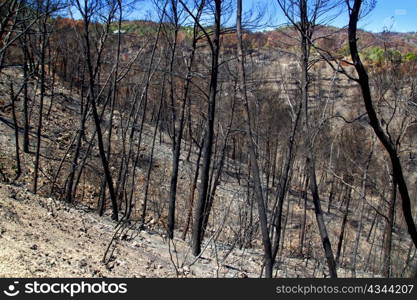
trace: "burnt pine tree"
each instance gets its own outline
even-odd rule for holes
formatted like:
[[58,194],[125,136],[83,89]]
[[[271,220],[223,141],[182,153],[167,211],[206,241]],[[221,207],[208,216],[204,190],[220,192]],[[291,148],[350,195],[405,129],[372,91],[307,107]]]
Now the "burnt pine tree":
[[269,233],[267,214],[263,193],[260,173],[256,149],[255,138],[253,132],[253,113],[250,107],[249,101],[247,93],[246,82],[242,36],[242,0],[237,0],[237,12],[236,16],[237,32],[238,41],[237,45],[238,55],[238,64],[239,84],[238,93],[244,104],[246,115],[246,131],[248,143],[251,171],[255,192],[255,196],[257,204],[264,252],[265,277],[272,278],[273,265],[271,241]]
[[[305,0],[292,1],[288,0],[278,0],[279,5],[286,16],[298,32],[300,36],[300,45],[301,51],[300,64],[301,68],[300,81],[301,98],[303,107],[306,151],[305,155],[307,172],[309,180],[309,188],[312,195],[316,219],[329,271],[332,278],[337,277],[336,265],[334,256],[326,226],[323,213],[316,175],[316,158],[314,140],[314,126],[312,120],[310,120],[309,101],[309,96],[311,80],[310,72],[312,40],[313,34],[317,26],[318,19],[323,12],[331,10],[333,5],[328,1],[320,1],[313,3],[309,1]],[[297,22],[292,13],[296,9],[299,13]]]
[[202,163],[202,167],[200,175],[200,180],[199,193],[195,208],[192,232],[192,249],[193,255],[197,256],[200,254],[204,221],[204,215],[206,213],[206,205],[209,192],[210,169],[212,158],[212,147],[214,139],[214,124],[216,104],[219,65],[220,43],[221,18],[222,10],[222,0],[214,0],[214,28],[213,37],[207,32],[205,27],[200,24],[187,6],[180,0],[185,9],[195,21],[197,21],[200,28],[203,32],[209,45],[211,54],[209,91],[207,112],[207,116],[205,132],[205,139],[203,144]]
[[360,58],[357,43],[357,26],[362,10],[363,0],[353,0],[355,1],[346,0],[349,14],[349,24],[348,29],[349,47],[353,63],[358,77],[356,81],[360,86],[364,103],[371,127],[388,154],[391,160],[393,175],[393,179],[397,184],[399,193],[401,197],[402,210],[409,234],[416,248],[417,246],[417,229],[413,217],[410,197],[396,143],[390,139],[390,138],[383,129],[379,118],[374,107],[368,74]]
[[88,75],[88,92],[87,101],[91,104],[93,118],[95,126],[99,152],[106,181],[109,192],[112,205],[112,219],[118,222],[118,207],[111,173],[107,156],[105,152],[102,128],[101,127],[101,118],[98,112],[97,106],[96,91],[95,89],[96,85],[97,75],[101,62],[101,56],[104,42],[107,36],[109,28],[109,23],[112,18],[112,10],[109,14],[104,34],[100,43],[95,65],[93,62],[93,54],[91,24],[93,13],[95,13],[95,8],[99,7],[99,3],[97,1],[81,3],[79,0],[76,0],[74,4],[77,8],[82,17],[83,23],[83,37],[84,43],[83,43]]
[[[173,156],[172,163],[172,170],[170,184],[168,218],[168,228],[167,232],[170,239],[174,238],[175,218],[175,213],[179,167],[181,151],[181,145],[184,131],[185,121],[186,105],[188,101],[192,76],[192,68],[194,64],[195,57],[197,46],[197,41],[199,30],[198,24],[203,10],[205,1],[201,1],[196,14],[196,21],[194,21],[191,51],[188,59],[187,68],[182,95],[178,124],[176,126],[176,116],[173,98],[171,101],[173,118],[173,143],[172,152]],[[174,92],[173,88],[174,82],[172,78],[174,70],[174,60],[176,52],[178,32],[179,28],[178,4],[177,1],[172,0],[171,3],[174,31],[174,38],[171,52],[170,67],[170,75],[171,97],[174,97]]]

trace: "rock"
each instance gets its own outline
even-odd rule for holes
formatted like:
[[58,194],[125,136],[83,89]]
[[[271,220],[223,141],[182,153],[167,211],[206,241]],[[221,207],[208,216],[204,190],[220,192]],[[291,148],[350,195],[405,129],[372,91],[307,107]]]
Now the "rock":
[[141,246],[140,243],[136,242],[133,242],[133,245],[132,243],[133,247],[137,247],[137,248]]
[[188,266],[184,266],[184,267],[178,269],[179,273],[185,276],[189,274],[190,274],[190,268]]
[[39,247],[35,244],[34,244],[29,248],[32,250],[37,250],[38,248]]
[[79,267],[82,268],[86,267],[87,265],[87,263],[85,259],[81,259],[79,263]]

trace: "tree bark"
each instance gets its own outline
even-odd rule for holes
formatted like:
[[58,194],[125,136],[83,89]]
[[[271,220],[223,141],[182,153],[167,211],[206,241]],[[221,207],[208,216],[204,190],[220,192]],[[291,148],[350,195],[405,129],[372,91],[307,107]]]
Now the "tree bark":
[[379,140],[382,144],[389,155],[392,165],[393,171],[393,175],[396,179],[402,202],[402,210],[409,234],[416,248],[417,246],[417,229],[414,222],[409,192],[402,168],[402,165],[395,145],[389,138],[382,128],[376,112],[374,108],[373,103],[368,74],[360,59],[357,43],[357,25],[363,0],[355,0],[353,5],[350,9],[348,34],[350,51],[353,63],[355,67],[358,77],[357,81],[361,88],[363,98],[366,110],[369,118],[369,122]]
[[255,196],[257,202],[260,226],[261,230],[264,253],[265,277],[272,278],[273,264],[272,247],[269,232],[267,218],[267,213],[264,200],[261,181],[260,174],[256,152],[256,147],[253,132],[253,118],[247,94],[245,73],[244,68],[244,55],[242,47],[242,31],[241,24],[242,0],[237,0],[237,24],[238,46],[238,66],[240,83],[239,88],[240,97],[243,99],[247,117],[246,123],[249,152],[252,178],[254,182]]
[[391,271],[392,265],[391,267],[392,244],[392,233],[394,225],[395,209],[396,200],[397,196],[397,184],[394,177],[392,179],[391,196],[389,200],[388,207],[388,213],[386,221],[385,230],[384,251],[383,276],[387,278],[391,277],[392,272]]
[[215,0],[215,15],[214,36],[211,45],[211,70],[209,94],[206,130],[206,138],[203,146],[202,167],[200,178],[199,195],[195,210],[192,237],[193,256],[198,256],[201,251],[202,234],[204,215],[207,201],[209,185],[211,160],[212,160],[212,146],[214,138],[214,122],[216,105],[217,87],[219,62],[220,46],[221,7],[222,1],[220,0]]

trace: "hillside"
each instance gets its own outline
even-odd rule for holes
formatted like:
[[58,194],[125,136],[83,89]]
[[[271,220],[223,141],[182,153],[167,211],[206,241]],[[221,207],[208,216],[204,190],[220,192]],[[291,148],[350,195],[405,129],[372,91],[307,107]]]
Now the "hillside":
[[[226,5],[226,1],[177,1],[155,2],[151,14],[160,21],[126,21],[132,7],[121,1],[84,1],[70,7],[60,0],[32,2],[5,0],[0,11],[0,123],[1,242],[1,276],[156,277],[409,277],[417,275],[417,54],[415,33],[371,33],[358,29],[361,19],[372,6],[368,1],[352,0],[353,7],[329,7],[334,1],[281,1],[289,25],[263,32],[249,32],[251,19],[241,0]],[[347,9],[348,29],[320,25],[322,20],[331,19],[333,9]],[[24,263],[18,268],[13,267],[18,260]]]
[[[196,261],[190,254],[186,243],[181,240],[176,240],[170,245],[173,249],[169,250],[167,240],[158,228],[138,231],[133,228],[125,229],[112,245],[104,263],[103,257],[115,233],[115,225],[109,217],[100,218],[87,207],[66,205],[62,202],[34,195],[22,187],[0,184],[0,261],[0,277],[82,277],[86,278],[101,277],[128,277],[132,278],[155,277],[226,277],[257,276],[254,264],[259,254],[239,252],[234,253],[225,260],[216,261],[214,255],[204,256]],[[219,250],[218,255],[224,256],[226,251]]]
[[[86,189],[81,200],[73,204],[67,204],[61,200],[35,195],[30,192],[33,173],[33,153],[21,155],[22,162],[29,167],[14,185],[1,184],[0,189],[0,258],[2,262],[0,277],[215,277],[259,277],[262,254],[258,240],[253,248],[236,248],[236,240],[230,243],[230,235],[239,228],[228,227],[239,219],[240,199],[245,193],[244,187],[239,186],[233,175],[225,175],[217,196],[224,200],[216,202],[212,222],[219,225],[210,228],[210,235],[201,257],[196,259],[191,254],[188,241],[176,238],[172,244],[166,237],[164,219],[157,215],[147,218],[146,230],[140,230],[137,221],[118,224],[110,220],[110,210],[106,211],[104,218],[97,215],[95,207],[97,195],[92,187],[94,182],[92,177],[84,183]],[[276,271],[278,277],[328,277],[326,268],[320,261],[319,238],[314,232],[314,221],[312,201],[310,197],[307,201],[308,231],[311,235],[308,248],[310,254],[305,258],[299,257],[297,236],[300,225],[297,220],[302,217],[303,211],[297,191],[292,191],[284,214],[292,213],[287,225],[287,248],[280,258]],[[42,164],[49,167],[42,172],[40,179],[40,194],[48,195],[51,177],[55,175],[61,161],[52,158],[61,156],[66,150],[76,123],[69,121],[76,118],[77,113],[73,106],[79,100],[62,85],[56,82],[60,97],[55,97],[51,112],[45,121],[45,129],[43,133],[45,140],[44,151],[50,155],[42,157]],[[0,161],[3,180],[10,181],[15,171],[14,162],[14,132],[10,112],[6,107],[1,115],[0,136],[3,146],[0,152]],[[157,143],[154,164],[161,172],[169,168],[170,150],[167,143]],[[6,95],[8,82],[17,85],[22,77],[20,68],[12,67],[5,71],[0,89]],[[331,239],[336,242],[338,233],[337,225],[342,216],[342,210],[335,208],[326,218],[330,229]],[[366,244],[362,250],[361,269],[370,264],[368,253],[370,244]],[[156,177],[160,184],[155,193],[161,193],[168,188],[166,180]],[[358,269],[356,277],[377,277],[381,274],[365,272]],[[151,144],[150,138],[154,129],[148,126],[145,135],[145,144]],[[185,164],[181,177],[191,176],[191,165]],[[367,218],[363,227],[372,232],[372,218]],[[339,275],[349,277],[349,269],[339,268]],[[97,167],[92,160],[90,167],[94,171]],[[352,222],[349,226],[353,229],[359,224]],[[326,207],[330,205],[325,200],[322,205]],[[353,244],[353,231],[349,235]],[[48,106],[51,97],[45,99]],[[106,264],[102,261],[106,252]],[[402,231],[396,238],[401,239]],[[349,247],[345,249],[347,257]],[[193,154],[191,161],[196,159]],[[146,170],[142,165],[141,171]]]
[[[192,278],[217,278],[230,277],[234,278],[259,277],[258,265],[263,253],[254,249],[230,250],[226,247],[210,243],[200,258],[196,259],[191,255],[188,244],[178,238],[169,243],[163,231],[154,226],[151,220],[147,230],[138,230],[134,226],[130,226],[114,239],[104,263],[103,258],[116,233],[115,226],[109,216],[102,218],[86,207],[79,205],[73,207],[55,199],[36,196],[22,187],[0,183],[0,277],[66,277],[97,278],[112,277],[145,278],[167,278],[171,277]],[[326,271],[314,261],[283,257],[277,272],[277,277],[326,277]],[[377,274],[357,272],[358,277],[377,277]],[[351,276],[347,270],[339,269],[340,276]]]

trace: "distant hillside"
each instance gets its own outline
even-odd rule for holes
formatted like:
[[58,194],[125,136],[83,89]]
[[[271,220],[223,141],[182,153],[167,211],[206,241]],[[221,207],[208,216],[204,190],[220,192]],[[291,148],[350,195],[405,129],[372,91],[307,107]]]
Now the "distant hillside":
[[[359,39],[359,44],[362,49],[377,47],[384,49],[394,49],[400,52],[404,56],[413,52],[417,56],[417,32],[403,33],[391,32],[375,33],[364,31],[358,31]],[[297,38],[298,34],[293,26],[284,26],[274,30],[270,30],[262,32],[254,32],[246,31],[244,38],[250,48],[260,49],[265,48],[282,48],[293,52],[298,46]],[[336,54],[343,53],[347,48],[347,29],[330,26],[319,26],[316,30],[314,35],[315,43],[321,48]],[[142,36],[152,34],[157,32],[159,24],[157,22],[141,20],[122,21],[120,33],[124,34]],[[233,28],[226,28],[223,37],[222,44],[225,49],[232,49],[236,48],[236,37]],[[66,28],[72,25],[79,26],[83,22],[65,18],[59,18],[56,24],[59,29]],[[188,26],[181,26],[179,33],[180,40],[192,37],[192,28]],[[114,35],[118,33],[118,24],[115,22],[111,24],[111,31]],[[168,27],[173,25],[165,24]]]
[[[417,33],[373,33],[365,31],[359,31],[359,45],[363,48],[373,47],[390,48],[398,50],[403,54],[411,53],[417,53]],[[318,46],[324,49],[335,52],[339,51],[347,46],[348,33],[346,28],[343,29],[329,26],[322,26],[317,29],[313,38]],[[264,46],[269,47],[296,47],[298,34],[293,27],[283,27],[274,30],[261,33],[262,38],[265,42]],[[253,33],[249,35],[249,39],[259,39],[259,33]]]

